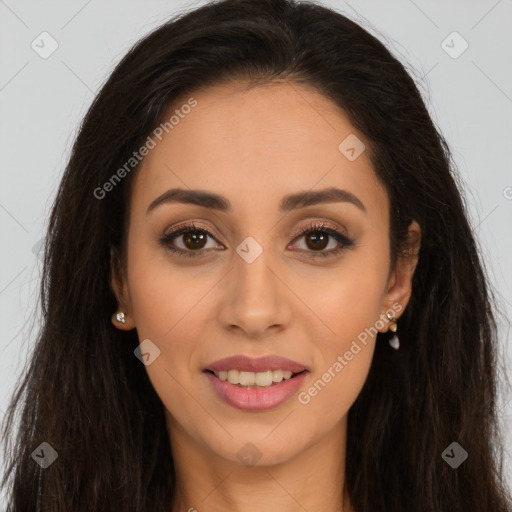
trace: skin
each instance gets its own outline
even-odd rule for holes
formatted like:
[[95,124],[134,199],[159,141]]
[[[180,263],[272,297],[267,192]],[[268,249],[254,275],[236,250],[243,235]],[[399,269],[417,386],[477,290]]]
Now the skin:
[[[350,362],[307,404],[301,404],[295,396],[274,409],[258,412],[241,411],[222,402],[201,370],[218,359],[237,354],[253,356],[277,354],[302,363],[312,369],[299,391],[308,390],[347,349],[362,331],[384,318],[378,331],[386,332],[391,322],[383,315],[394,305],[404,310],[409,300],[421,230],[414,221],[409,228],[411,252],[390,269],[388,197],[365,152],[350,162],[337,147],[351,133],[370,146],[338,107],[314,90],[288,82],[278,82],[245,91],[236,83],[212,87],[193,95],[198,103],[150,152],[135,175],[131,197],[126,269],[115,265],[111,285],[127,323],[112,322],[121,330],[137,329],[140,341],[149,338],[162,352],[145,370],[165,408],[179,489],[172,511],[294,511],[298,510],[353,511],[344,486],[347,415],[368,375],[376,340],[372,336]],[[330,187],[345,189],[359,198],[367,212],[348,202],[318,204],[282,214],[277,209],[283,195]],[[212,234],[201,246],[203,255],[190,258],[170,253],[158,241],[167,232],[191,220]],[[234,207],[230,213],[182,203],[163,204],[146,214],[149,204],[169,188],[208,190],[226,197]],[[319,250],[311,241],[311,235],[293,236],[301,228],[310,226],[312,221],[321,221],[351,238],[353,245],[330,257],[313,257],[319,252],[329,252],[340,245],[332,236]],[[248,235],[253,237],[264,250],[250,265],[235,250]],[[248,441],[256,446],[262,456],[255,466],[245,465],[236,454]],[[170,243],[189,252],[196,250],[181,234]]]

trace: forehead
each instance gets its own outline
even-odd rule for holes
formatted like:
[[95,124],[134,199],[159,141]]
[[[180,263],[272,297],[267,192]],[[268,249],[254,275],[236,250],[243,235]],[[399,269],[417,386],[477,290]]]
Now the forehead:
[[[355,160],[347,158],[343,141],[347,140],[368,147],[367,141],[352,125],[342,109],[313,89],[290,82],[279,82],[247,89],[240,82],[214,86],[181,98],[169,109],[166,121],[174,115],[172,126],[168,124],[160,139],[153,137],[156,144],[143,161],[136,175],[132,195],[132,206],[143,205],[147,207],[154,198],[169,189],[177,187],[213,191],[230,198],[236,210],[273,201],[277,203],[282,196],[293,192],[334,186],[346,189],[380,209],[387,209],[387,196],[371,165],[368,152],[364,150]],[[193,108],[181,108],[192,98],[196,102]]]

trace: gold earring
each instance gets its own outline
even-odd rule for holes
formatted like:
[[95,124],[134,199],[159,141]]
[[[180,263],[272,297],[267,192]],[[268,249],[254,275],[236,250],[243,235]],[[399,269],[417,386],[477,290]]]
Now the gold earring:
[[389,325],[389,329],[393,332],[396,332],[397,330],[397,324],[395,320],[394,322],[394,318],[393,315],[388,312],[387,315],[388,320],[393,322]]
[[[387,313],[387,317],[390,322],[389,328],[392,332],[396,333],[397,329],[397,323],[395,320],[393,315],[389,313]],[[390,346],[396,350],[398,350],[400,346],[399,340],[397,335],[395,334],[390,338],[389,342]]]
[[121,323],[124,324],[126,323],[125,314],[122,312],[118,312],[114,315],[116,316],[116,320]]

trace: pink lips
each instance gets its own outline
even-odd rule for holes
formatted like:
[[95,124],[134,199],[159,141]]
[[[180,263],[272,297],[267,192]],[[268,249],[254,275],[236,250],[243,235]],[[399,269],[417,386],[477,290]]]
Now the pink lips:
[[[262,411],[271,409],[280,405],[293,396],[301,385],[309,372],[309,368],[297,362],[277,356],[266,356],[255,358],[240,355],[219,360],[209,365],[204,371],[218,396],[226,403],[241,410],[252,411]],[[232,369],[254,372],[279,369],[292,371],[299,374],[265,388],[246,389],[222,380],[215,376],[212,372],[228,371]]]

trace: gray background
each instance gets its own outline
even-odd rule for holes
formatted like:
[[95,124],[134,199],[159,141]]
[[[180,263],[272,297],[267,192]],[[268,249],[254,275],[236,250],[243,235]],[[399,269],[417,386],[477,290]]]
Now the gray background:
[[[0,276],[1,374],[0,415],[4,414],[11,392],[32,348],[40,317],[36,307],[41,265],[37,255],[38,244],[43,236],[51,204],[81,118],[109,73],[133,43],[182,8],[199,5],[206,2],[158,1],[32,1],[0,0],[0,153],[1,157],[0,220],[1,257]],[[504,314],[509,319],[512,315],[512,245],[510,231],[512,212],[512,115],[512,30],[512,0],[484,1],[366,0],[351,2],[336,1],[322,2],[349,16],[383,41],[411,70],[427,102],[430,113],[449,143],[463,180],[473,225],[479,237],[483,255]],[[503,393],[500,404],[502,422],[506,435],[508,481],[512,483],[512,402],[509,394]],[[504,318],[501,323],[500,363],[510,369],[512,346],[509,325]],[[32,41],[42,46],[40,35],[45,30],[58,42],[58,49],[45,60],[31,47]],[[45,49],[50,48],[50,39],[45,39]],[[464,39],[451,35],[456,30]],[[466,43],[470,46],[458,56]]]

